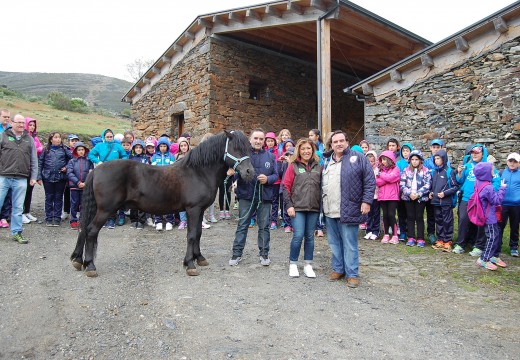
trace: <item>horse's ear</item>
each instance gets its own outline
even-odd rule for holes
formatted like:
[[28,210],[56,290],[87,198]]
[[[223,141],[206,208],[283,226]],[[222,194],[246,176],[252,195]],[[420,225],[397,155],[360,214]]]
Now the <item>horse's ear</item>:
[[224,130],[225,134],[226,134],[227,138],[231,140],[232,139],[234,135],[233,136],[233,131]]

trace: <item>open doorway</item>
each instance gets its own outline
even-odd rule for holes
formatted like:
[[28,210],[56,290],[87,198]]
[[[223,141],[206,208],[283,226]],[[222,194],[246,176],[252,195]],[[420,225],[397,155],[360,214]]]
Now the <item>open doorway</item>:
[[171,120],[171,135],[175,140],[179,138],[180,136],[184,131],[185,120],[184,119],[184,113],[178,113],[180,114],[176,114],[172,115]]

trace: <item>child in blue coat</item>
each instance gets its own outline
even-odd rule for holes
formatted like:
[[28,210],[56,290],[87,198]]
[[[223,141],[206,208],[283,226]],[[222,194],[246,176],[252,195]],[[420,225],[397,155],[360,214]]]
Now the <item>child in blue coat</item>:
[[79,141],[74,144],[73,157],[69,161],[67,165],[67,174],[70,191],[70,200],[71,204],[70,209],[70,228],[77,230],[79,227],[79,220],[77,215],[81,208],[83,191],[88,173],[93,170],[94,166],[92,162],[88,158],[88,154],[89,150],[83,142]]
[[[151,159],[151,164],[154,166],[169,166],[174,164],[175,160],[173,155],[169,152],[170,144],[168,138],[164,137],[160,137],[158,141],[155,153]],[[174,214],[169,214],[165,216],[166,220],[165,230],[172,230],[174,221]],[[157,232],[163,230],[163,215],[155,215],[155,224]]]

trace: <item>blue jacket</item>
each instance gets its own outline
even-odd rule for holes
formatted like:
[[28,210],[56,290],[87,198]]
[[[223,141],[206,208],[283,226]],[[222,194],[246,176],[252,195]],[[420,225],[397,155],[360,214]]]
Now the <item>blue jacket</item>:
[[[253,200],[253,195],[257,200],[259,196],[259,186],[262,190],[261,197],[261,201],[272,201],[275,196],[275,190],[273,185],[279,178],[276,160],[274,154],[268,152],[264,150],[256,151],[251,148],[251,162],[255,170],[255,178],[250,182],[245,182],[240,176],[240,174],[236,175],[237,181],[236,195],[238,199]],[[262,174],[267,176],[267,183],[261,186],[257,182],[257,176]],[[256,187],[256,193],[255,190],[255,185]]]
[[[152,156],[151,160],[151,164],[157,166],[167,166],[171,165],[175,162],[175,158],[173,154],[171,154],[169,150],[170,146],[170,144],[167,138],[165,137],[161,137],[158,141],[155,154]],[[159,149],[160,145],[162,145],[162,144],[167,146],[167,149],[165,153],[161,153]]]
[[[462,192],[462,199],[460,200],[467,202],[473,193],[476,178],[473,172],[473,170],[477,163],[473,161],[470,157],[468,162],[464,166],[461,176],[459,177],[458,172],[456,175],[456,179],[459,185]],[[497,170],[495,168],[492,184],[496,191],[500,186],[500,176]],[[488,154],[487,150],[484,145],[480,144],[476,144],[471,147],[473,148],[479,146],[483,147],[483,157],[481,162],[486,162]]]
[[122,148],[121,144],[113,141],[106,141],[105,136],[106,132],[111,129],[106,129],[102,132],[101,137],[103,138],[103,142],[96,144],[94,148],[89,152],[88,158],[95,164],[100,162],[104,162],[119,159],[127,159],[126,151]]
[[[146,154],[145,153],[145,145],[143,141],[139,139],[136,139],[132,144],[132,148],[131,153],[129,157],[130,160],[147,164],[150,164],[150,160]],[[135,152],[135,147],[136,145],[140,145],[142,147],[143,151],[139,156]]]
[[520,170],[511,171],[510,169],[506,167],[502,174],[501,178],[504,180],[507,185],[505,195],[503,202],[503,206],[520,206]]
[[67,176],[66,171],[62,172],[61,169],[67,166],[67,164],[72,157],[72,155],[69,149],[62,145],[57,147],[53,146],[49,149],[46,148],[40,155],[38,165],[38,176],[37,180],[42,180],[48,182],[58,182],[67,180]]
[[412,144],[408,143],[404,143],[401,147],[400,152],[399,150],[400,158],[396,164],[399,168],[400,169],[400,173],[402,174],[405,168],[409,166],[409,164],[408,160],[403,158],[402,153],[403,146],[404,147],[408,147],[410,150],[410,152],[414,150]]
[[[447,154],[444,149],[440,149],[437,153],[443,160],[443,164],[441,167],[435,166],[431,173],[432,183],[430,192],[434,195],[430,203],[435,206],[447,206],[449,205],[454,206],[454,201],[457,200],[452,198],[455,197],[459,187],[455,177],[456,172],[446,165],[449,163]],[[437,196],[437,194],[443,192],[445,196],[442,199]]]
[[[73,158],[68,162],[67,167],[67,175],[69,182],[69,187],[72,189],[78,189],[78,182],[83,182],[84,183],[86,179],[88,174],[94,167],[92,162],[88,158],[88,154],[89,150],[83,143],[79,141],[75,145],[73,153]],[[81,146],[84,147],[86,152],[84,157],[78,157],[76,149]]]

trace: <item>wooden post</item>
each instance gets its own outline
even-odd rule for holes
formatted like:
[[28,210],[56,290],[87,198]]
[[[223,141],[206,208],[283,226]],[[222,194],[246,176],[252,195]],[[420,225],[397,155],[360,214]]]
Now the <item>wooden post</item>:
[[330,20],[326,19],[321,19],[320,24],[321,33],[319,35],[321,38],[321,51],[318,55],[321,59],[321,69],[317,70],[321,72],[321,83],[317,85],[321,88],[321,99],[318,100],[321,102],[321,134],[323,136],[332,131],[331,122],[331,63],[330,40]]

